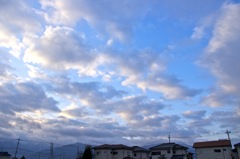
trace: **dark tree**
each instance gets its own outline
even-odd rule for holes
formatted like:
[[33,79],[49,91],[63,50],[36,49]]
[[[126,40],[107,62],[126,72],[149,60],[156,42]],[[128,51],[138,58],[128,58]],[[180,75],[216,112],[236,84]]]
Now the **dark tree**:
[[92,150],[92,146],[90,145],[86,145],[85,148],[82,158],[85,159],[92,159],[93,155]]
[[26,159],[24,155],[20,158],[22,159]]

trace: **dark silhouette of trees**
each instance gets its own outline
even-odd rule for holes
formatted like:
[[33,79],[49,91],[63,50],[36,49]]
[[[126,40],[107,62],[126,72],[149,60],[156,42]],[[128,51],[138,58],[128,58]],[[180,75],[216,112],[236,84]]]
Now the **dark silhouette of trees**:
[[24,155],[20,158],[22,159],[26,159]]
[[85,159],[92,159],[93,155],[92,150],[92,146],[90,145],[86,145],[85,148],[82,158]]

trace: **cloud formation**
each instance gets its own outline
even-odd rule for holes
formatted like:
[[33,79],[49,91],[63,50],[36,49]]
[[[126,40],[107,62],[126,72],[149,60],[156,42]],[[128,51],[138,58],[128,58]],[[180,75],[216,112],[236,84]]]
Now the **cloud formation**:
[[201,61],[201,64],[205,67],[210,70],[213,75],[217,78],[216,86],[212,93],[207,96],[204,101],[211,106],[219,106],[224,105],[228,103],[238,103],[239,93],[239,86],[237,81],[239,81],[239,75],[238,68],[240,67],[237,60],[239,55],[238,56],[239,45],[238,43],[240,35],[239,23],[237,19],[239,19],[240,8],[240,4],[226,4],[221,7],[220,15],[213,29],[213,35],[209,41],[208,45],[205,49],[205,52]]
[[196,140],[211,139],[212,131],[221,132],[226,129],[236,131],[239,126],[239,71],[238,56],[240,36],[239,23],[240,8],[239,3],[220,1],[205,1],[194,2],[187,0],[181,2],[171,1],[123,1],[119,2],[104,0],[100,2],[72,0],[66,1],[53,0],[47,1],[41,0],[32,2],[28,1],[11,1],[0,1],[0,73],[0,132],[0,136],[20,137],[43,140],[53,140],[63,143],[81,141],[95,144],[110,143],[137,144],[141,145],[168,140],[167,135],[171,134],[173,141],[184,141],[190,144]]

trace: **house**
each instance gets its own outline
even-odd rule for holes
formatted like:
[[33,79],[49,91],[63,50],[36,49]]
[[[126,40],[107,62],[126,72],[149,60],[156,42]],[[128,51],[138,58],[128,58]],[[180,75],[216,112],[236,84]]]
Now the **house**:
[[151,158],[154,159],[188,159],[188,154],[187,150],[188,148],[175,143],[164,143],[150,148],[151,154]]
[[108,144],[104,144],[99,146],[93,147],[94,151],[94,159],[119,159],[128,158],[132,157],[133,154],[132,147],[129,147],[125,145],[119,144],[114,145]]
[[150,151],[144,148],[137,146],[133,146],[132,149],[133,154],[133,158],[138,159],[149,159],[149,157]]
[[236,150],[236,154],[237,152],[238,158],[236,159],[240,159],[240,143],[238,143],[234,145],[234,146]]
[[11,155],[7,152],[0,152],[0,159],[10,159]]
[[199,159],[216,159],[214,158],[221,159],[231,159],[232,153],[232,148],[230,140],[217,140],[215,141],[197,142],[196,141],[193,145],[193,148],[195,148],[196,158]]

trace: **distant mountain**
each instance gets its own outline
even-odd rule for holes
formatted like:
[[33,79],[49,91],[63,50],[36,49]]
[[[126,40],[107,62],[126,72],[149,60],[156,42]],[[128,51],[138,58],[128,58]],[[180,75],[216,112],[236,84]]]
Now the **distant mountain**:
[[59,159],[76,159],[76,158],[79,153],[83,153],[83,152],[85,148],[85,144],[81,143],[77,143],[66,145],[55,147],[57,145],[53,145],[52,153],[51,152],[51,145],[50,143],[38,142],[33,142],[27,141],[29,142],[24,142],[24,140],[20,140],[19,144],[17,149],[17,140],[9,140],[1,141],[1,138],[0,140],[0,150],[3,152],[8,152],[13,157],[14,157],[16,152],[16,158],[20,158],[24,155],[26,159],[49,159],[51,155],[52,154],[54,158]]
[[24,155],[25,157],[33,153],[42,149],[49,147],[49,144],[45,143],[34,142],[30,142],[25,140],[19,140],[19,145],[18,143],[17,145],[18,141],[17,139],[1,140],[0,138],[0,148],[2,152],[8,152],[13,157],[14,157],[16,153],[16,157],[18,158],[20,158]]
[[51,152],[51,147],[50,145],[48,149],[46,149],[30,154],[29,158],[32,159],[49,159],[52,154],[54,158],[63,159],[76,159],[76,158],[79,154],[83,153],[83,152],[85,148],[85,144],[81,143],[73,143],[75,144],[71,144],[57,147],[52,149],[52,151]]

